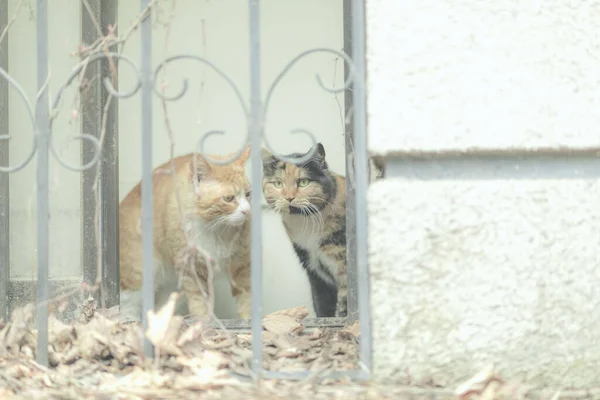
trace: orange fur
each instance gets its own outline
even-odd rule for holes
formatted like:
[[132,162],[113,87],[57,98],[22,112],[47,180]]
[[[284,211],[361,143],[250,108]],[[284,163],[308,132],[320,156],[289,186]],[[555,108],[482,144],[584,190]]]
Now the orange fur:
[[[153,176],[155,288],[157,295],[166,284],[163,276],[169,273],[177,275],[192,315],[204,316],[208,313],[206,299],[201,292],[207,288],[208,271],[205,259],[196,250],[197,246],[207,252],[227,274],[238,304],[238,312],[241,318],[250,318],[250,213],[247,205],[250,185],[245,175],[244,164],[250,155],[248,147],[237,160],[225,166],[212,164],[199,155],[187,154],[174,159],[175,177],[171,175],[171,161],[156,168]],[[128,194],[121,202],[119,211],[120,245],[120,287],[122,292],[139,294],[142,282],[141,181]],[[133,307],[122,296],[121,310]],[[182,221],[176,193],[178,189],[181,201]]]

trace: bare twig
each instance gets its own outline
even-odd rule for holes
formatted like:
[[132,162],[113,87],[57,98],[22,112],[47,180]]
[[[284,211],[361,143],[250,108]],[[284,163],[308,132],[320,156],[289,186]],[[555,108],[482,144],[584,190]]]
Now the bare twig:
[[[165,95],[166,87],[166,81],[161,85],[162,95],[161,102],[164,114],[164,120],[170,144],[170,174],[172,175],[175,187],[175,192],[181,228],[185,235],[188,247],[187,251],[196,252],[203,256],[207,269],[207,283],[206,298],[210,315],[214,317],[214,268],[216,265],[216,260],[204,249],[199,245],[195,243],[194,235],[189,233],[186,227],[186,220],[184,215],[178,179],[175,168],[175,143],[173,131],[168,111],[167,102]],[[173,0],[166,27],[165,40],[165,54],[167,51],[172,23],[175,15],[176,0]],[[191,275],[198,279],[197,283],[200,283],[199,277],[195,269],[195,257],[191,257],[187,267],[190,268]],[[181,289],[181,284],[185,270],[183,267],[179,275],[179,289]],[[164,72],[166,74],[167,65],[165,65]]]
[[0,44],[2,43],[6,36],[12,24],[15,22],[19,12],[21,8],[24,4],[25,0],[20,0],[16,7],[16,8],[13,14],[5,27],[0,35]]
[[[115,60],[110,53],[110,48],[115,45],[122,44],[119,54],[122,53],[124,45],[145,18],[149,15],[152,8],[159,0],[152,0],[122,37],[116,37],[116,23],[108,26],[107,33],[103,34],[101,25],[94,14],[88,0],[82,0],[83,7],[87,10],[92,23],[95,27],[99,37],[90,45],[86,46],[80,45],[77,51],[72,54],[79,56],[82,61],[83,65],[78,77],[78,90],[74,101],[80,103],[81,92],[87,89],[96,77],[89,79],[85,78],[91,58],[98,53],[104,53],[109,64],[112,84],[116,86],[118,72]],[[94,223],[95,237],[97,249],[97,269],[95,282],[91,283],[85,282],[66,288],[61,295],[37,304],[41,306],[61,302],[81,292],[91,294],[100,290],[102,281],[102,249],[99,223],[100,205],[98,193],[99,181],[101,177],[102,158],[98,159],[96,166],[96,177],[92,189],[96,198]],[[99,137],[100,151],[102,151],[106,135],[108,115],[110,109],[113,96],[109,95],[103,107],[101,127]],[[11,24],[15,21],[18,12],[26,1],[22,0],[17,5],[15,12],[0,36],[0,42],[4,39]],[[38,92],[36,98],[36,106],[41,96],[48,88],[50,80],[50,73]],[[58,109],[52,109],[50,104],[50,121],[58,116]],[[74,104],[73,116],[76,120],[80,113]]]
[[[187,245],[187,249],[182,250],[201,255],[207,268],[206,285],[205,291],[199,272],[196,268],[195,257],[190,257],[187,265],[179,271],[179,276],[178,289],[181,290],[182,282],[187,268],[187,271],[195,281],[206,300],[206,309],[208,313],[208,319],[214,321],[231,340],[232,338],[229,332],[215,313],[214,309],[215,299],[215,293],[214,284],[215,272],[219,267],[215,259],[203,248],[196,242],[193,232],[189,232],[186,228],[186,219],[182,202],[178,179],[175,168],[175,143],[174,134],[168,111],[166,96],[165,95],[167,84],[166,74],[168,65],[165,65],[163,71],[165,78],[161,87],[162,94],[161,103],[164,115],[164,121],[170,145],[170,166],[169,170],[174,181],[176,198],[181,228],[186,237]],[[173,0],[166,27],[164,47],[165,54],[167,53],[172,23],[175,15],[176,0]],[[206,48],[205,22],[202,18],[202,33],[203,52]],[[205,85],[204,68],[201,80],[201,96]],[[196,161],[195,156],[193,156],[194,170]]]

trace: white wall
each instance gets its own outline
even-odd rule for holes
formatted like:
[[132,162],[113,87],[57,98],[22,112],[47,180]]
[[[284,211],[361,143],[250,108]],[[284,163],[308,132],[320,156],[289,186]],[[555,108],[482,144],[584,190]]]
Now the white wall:
[[[80,173],[67,171],[50,155],[50,278],[77,278],[81,276]],[[11,279],[33,279],[36,274],[36,222],[35,179],[36,163],[35,157],[26,168],[10,175],[10,207]],[[50,82],[50,95],[53,99],[58,89],[66,80],[77,60],[71,53],[76,50],[80,42],[80,0],[60,0],[49,2],[48,11],[49,34],[48,39]],[[35,21],[35,1],[26,1],[9,32],[9,73],[24,88],[35,114],[35,99],[37,92],[36,34]],[[31,148],[33,133],[32,126],[21,97],[11,88],[9,92],[9,130],[13,136],[9,145],[11,165],[19,163],[26,157]],[[78,133],[79,121],[70,121],[74,91],[70,90],[64,98],[62,112],[54,124],[53,136],[58,152],[70,163],[77,164],[80,158],[80,142],[69,143],[66,139]],[[8,0],[9,19],[14,14],[18,0]]]
[[[328,54],[310,56],[299,63],[283,80],[273,96],[265,131],[276,151],[287,152],[308,150],[308,139],[291,135],[289,131],[296,128],[310,129],[326,147],[332,169],[344,174],[343,94],[334,95],[321,90],[314,79],[319,72],[325,83],[340,88],[343,78],[343,62]],[[202,55],[220,67],[234,80],[247,102],[249,91],[249,65],[248,10],[244,0],[199,1],[178,0],[176,6],[169,42],[165,47],[165,22],[170,12],[171,2],[159,2],[159,11],[153,14],[154,28],[153,62],[156,66],[165,56],[184,53]],[[172,64],[168,70],[170,93],[179,89],[184,76],[190,78],[190,89],[185,98],[168,106],[176,142],[176,155],[193,151],[200,134],[211,129],[227,130],[226,138],[209,143],[209,150],[221,153],[235,151],[241,144],[247,129],[242,112],[233,93],[214,73],[197,63],[186,61]],[[342,0],[320,1],[300,1],[263,1],[261,16],[262,91],[264,96],[278,73],[297,53],[316,47],[326,47],[341,50],[343,46]],[[81,277],[80,174],[66,170],[50,157],[50,197],[50,270],[51,278],[66,279]],[[264,260],[265,312],[303,304],[311,308],[310,293],[306,279],[278,218],[266,212],[264,218]],[[12,175],[10,180],[11,254],[11,279],[33,279],[36,266],[35,159],[25,169]],[[60,0],[49,3],[50,94],[52,98],[79,59],[70,55],[80,43],[80,0]],[[25,90],[33,107],[37,90],[36,71],[35,2],[26,2],[9,32],[9,71]],[[141,177],[140,128],[140,94],[119,102],[119,152],[120,196],[121,200]],[[74,91],[70,89],[63,98],[61,112],[54,124],[53,136],[60,154],[73,164],[79,161],[79,142],[69,142],[67,138],[78,133],[80,121],[72,118]],[[23,159],[30,147],[32,130],[21,100],[12,89],[10,95],[10,150],[13,163]],[[168,143],[160,100],[154,99],[154,166],[168,160]],[[120,2],[118,26],[123,33],[139,13],[139,1]],[[124,52],[139,64],[139,30],[129,39]],[[120,69],[120,88],[128,88],[132,75],[124,63]],[[9,17],[14,13],[18,0],[9,0]],[[227,306],[219,312],[224,316],[232,316]]]
[[[236,83],[247,103],[250,89],[248,8],[245,0],[178,0],[176,4],[169,40],[165,45],[166,30],[164,24],[170,13],[171,2],[160,3],[158,12],[153,13],[153,62],[156,66],[164,57],[184,53],[204,56],[221,68]],[[336,96],[320,89],[314,75],[319,72],[327,84],[341,86],[343,82],[342,60],[335,61],[334,55],[313,55],[299,63],[281,83],[274,95],[267,118],[266,134],[276,151],[287,152],[308,150],[309,140],[291,135],[289,131],[296,128],[310,129],[325,146],[332,169],[344,174],[344,132],[341,114],[344,109],[343,92]],[[193,151],[200,136],[205,132],[215,129],[227,130],[226,136],[209,143],[208,150],[222,154],[240,149],[247,131],[244,115],[232,91],[216,74],[195,61],[178,61],[168,67],[168,94],[180,90],[184,76],[189,78],[189,91],[183,99],[167,104],[175,138],[177,155]],[[343,23],[342,0],[314,1],[269,0],[261,3],[261,51],[262,67],[261,86],[263,98],[276,76],[293,57],[305,50],[316,47],[343,49]],[[265,212],[264,221],[264,312],[301,305],[312,308],[308,283],[278,218]],[[119,102],[119,167],[121,200],[141,178],[140,95]],[[153,164],[158,165],[168,160],[169,146],[160,99],[154,98]],[[124,32],[139,13],[139,1],[119,2],[119,29]],[[140,35],[137,31],[126,45],[124,54],[140,63]],[[126,90],[130,85],[132,74],[126,65],[120,64],[120,88]],[[232,316],[230,304],[225,307],[223,302],[216,312],[223,317]]]
[[[482,164],[444,181],[411,179],[386,169],[386,179],[373,184],[369,192],[369,230],[375,374],[382,379],[453,386],[492,362],[506,380],[560,388],[596,387],[599,381],[597,340],[600,329],[598,282],[600,239],[598,204],[600,200],[599,180],[591,174],[579,179],[557,179],[558,168],[572,173],[597,171],[597,161],[592,158],[600,144],[598,103],[600,99],[599,67],[600,31],[597,19],[600,2],[528,1],[368,0],[367,11],[369,145],[372,152],[386,155],[454,152],[460,155],[484,149],[509,156],[514,150],[545,148],[559,154],[563,161],[535,166],[548,175],[543,179],[464,179]],[[589,148],[586,168],[568,150]],[[510,167],[517,176],[521,166],[517,160]],[[498,165],[487,164],[491,176]]]

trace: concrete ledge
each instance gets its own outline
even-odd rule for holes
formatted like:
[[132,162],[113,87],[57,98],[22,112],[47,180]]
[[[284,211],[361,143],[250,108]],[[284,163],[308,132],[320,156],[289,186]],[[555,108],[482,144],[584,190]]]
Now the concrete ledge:
[[369,191],[369,231],[375,378],[400,380],[407,383],[426,382],[449,386],[471,376],[489,363],[494,363],[505,377],[553,387],[572,388],[594,387],[600,385],[600,312],[600,180],[591,178],[559,180],[548,177],[511,180],[502,177],[492,180],[463,180],[446,176],[447,180],[419,180],[391,177],[393,168],[386,168],[387,179],[373,183]]
[[[70,321],[78,316],[84,300],[83,291],[77,290],[82,281],[75,279],[67,279],[61,280],[52,278],[49,282],[49,298],[53,299],[59,296],[72,293],[72,295],[68,298],[64,312],[58,317],[65,322]],[[8,306],[9,314],[15,309],[36,301],[36,280],[9,280],[8,296],[9,302]]]

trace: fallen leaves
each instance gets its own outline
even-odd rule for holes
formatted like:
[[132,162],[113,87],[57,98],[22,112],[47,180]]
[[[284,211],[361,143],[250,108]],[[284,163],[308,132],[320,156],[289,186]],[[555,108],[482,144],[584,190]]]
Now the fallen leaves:
[[529,388],[528,386],[516,383],[509,384],[502,379],[499,374],[495,371],[494,366],[490,364],[472,377],[457,387],[454,392],[459,400],[466,400],[475,399],[479,400],[514,399],[524,399]]
[[179,356],[182,354],[180,349],[176,344],[183,322],[183,317],[173,315],[179,295],[174,291],[170,296],[167,302],[159,311],[155,313],[151,310],[148,311],[148,328],[145,334],[148,339],[155,347],[159,351],[164,354]]
[[[86,398],[85,393],[100,393],[107,398],[126,398],[169,397],[169,391],[211,391],[235,388],[246,390],[249,384],[234,376],[252,376],[249,366],[252,359],[252,334],[236,333],[213,327],[202,320],[188,326],[180,316],[174,314],[177,297],[174,293],[160,310],[148,312],[148,327],[144,332],[139,324],[122,322],[118,319],[118,309],[96,309],[90,299],[85,300],[81,316],[72,323],[66,323],[52,314],[49,318],[49,359],[51,368],[41,367],[34,362],[37,334],[33,327],[33,308],[25,307],[14,311],[10,321],[0,326],[0,399],[13,393],[29,398],[42,397],[51,392],[62,398]],[[263,319],[263,368],[270,370],[319,372],[330,368],[343,369],[356,369],[358,357],[357,324],[338,330],[324,328],[306,330],[302,323],[309,313],[305,306],[267,314]],[[142,346],[144,336],[158,349],[153,363],[144,358]]]
[[277,335],[302,332],[303,328],[301,321],[307,317],[309,313],[306,307],[298,307],[292,309],[282,310],[266,315],[263,319],[263,328],[267,331]]

